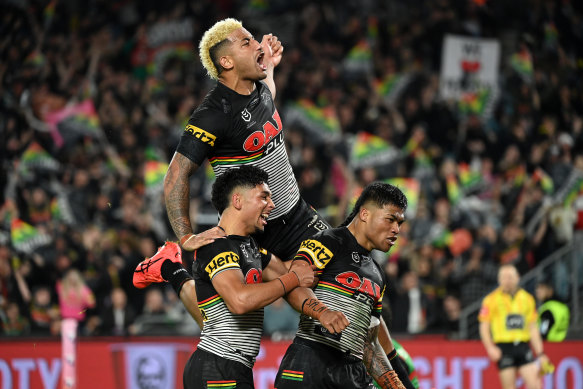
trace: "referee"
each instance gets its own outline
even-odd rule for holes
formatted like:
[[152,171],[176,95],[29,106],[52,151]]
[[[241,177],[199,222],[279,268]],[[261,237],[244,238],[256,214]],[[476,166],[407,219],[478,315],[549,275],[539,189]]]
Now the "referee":
[[497,363],[502,389],[514,389],[517,373],[523,379],[528,389],[538,389],[543,386],[539,374],[539,368],[536,362],[537,357],[543,368],[550,365],[550,361],[544,353],[543,344],[537,324],[537,311],[534,297],[519,286],[519,274],[514,265],[506,264],[499,269],[498,277],[499,287],[485,297],[478,318],[480,325],[480,336],[490,360]]

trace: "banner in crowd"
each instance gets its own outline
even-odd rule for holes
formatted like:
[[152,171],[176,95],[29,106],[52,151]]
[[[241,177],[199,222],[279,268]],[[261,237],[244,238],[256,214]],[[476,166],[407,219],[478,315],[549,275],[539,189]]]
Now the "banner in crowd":
[[41,170],[55,172],[60,169],[60,163],[54,158],[44,149],[38,143],[33,141],[23,153],[21,157],[19,169],[21,173],[26,174],[31,170]]
[[360,132],[349,140],[350,148],[350,154],[349,165],[354,169],[377,166],[391,163],[401,156],[401,151],[383,139],[367,132]]
[[285,112],[286,126],[288,127],[298,126],[306,131],[319,142],[333,142],[341,139],[341,130],[339,121],[335,109],[330,106],[320,107],[310,100],[306,99],[301,99],[288,105]]
[[453,100],[457,102],[459,111],[462,115],[475,114],[484,117],[491,116],[498,93],[498,81],[500,57],[501,53],[500,44],[497,40],[465,37],[465,36],[446,35],[443,42],[440,81],[440,97],[447,100]]
[[30,254],[38,248],[50,243],[52,240],[51,236],[27,223],[19,219],[13,219],[11,225],[11,238],[12,244],[16,250],[25,253]]
[[163,186],[164,178],[169,166],[167,163],[158,161],[147,161],[145,164],[145,169],[144,176],[146,188],[146,193],[149,195],[154,195],[159,194],[163,190]]
[[156,77],[161,78],[165,65],[169,59],[174,58],[181,60],[190,61],[194,59],[196,50],[192,42],[194,33],[194,26],[192,20],[188,18],[183,19],[156,23],[149,28],[145,35],[137,43],[132,53],[131,60],[134,70],[143,69],[134,74],[141,78],[148,74]]
[[368,39],[363,39],[350,49],[342,64],[345,71],[349,73],[369,73],[373,71],[372,52],[372,47]]
[[407,218],[411,218],[415,217],[418,205],[420,194],[420,184],[418,180],[413,178],[391,178],[384,181],[395,186],[399,188],[405,195],[407,199],[408,203],[406,214]]
[[59,110],[47,114],[44,119],[51,131],[55,144],[59,147],[75,141],[80,137],[87,136],[100,139],[103,135],[99,123],[99,118],[95,109],[94,103],[90,98],[79,103],[70,104]]
[[373,81],[373,87],[377,94],[382,97],[388,104],[393,105],[396,103],[401,94],[409,84],[413,77],[410,73],[394,73],[385,75],[384,77]]

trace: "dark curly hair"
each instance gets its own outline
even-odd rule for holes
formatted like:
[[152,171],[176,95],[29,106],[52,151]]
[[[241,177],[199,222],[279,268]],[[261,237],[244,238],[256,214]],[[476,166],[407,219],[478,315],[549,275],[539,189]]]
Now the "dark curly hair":
[[255,166],[247,165],[239,168],[230,169],[218,177],[212,186],[211,201],[213,205],[221,215],[228,206],[230,201],[230,197],[233,191],[237,187],[253,188],[268,181],[268,173],[262,169]]
[[354,218],[358,213],[363,204],[365,204],[368,200],[374,202],[377,206],[382,207],[389,204],[394,205],[400,208],[404,211],[406,210],[408,203],[406,197],[400,189],[393,185],[381,182],[373,182],[365,187],[363,191],[357,200],[352,211],[340,226],[341,227],[347,226]]

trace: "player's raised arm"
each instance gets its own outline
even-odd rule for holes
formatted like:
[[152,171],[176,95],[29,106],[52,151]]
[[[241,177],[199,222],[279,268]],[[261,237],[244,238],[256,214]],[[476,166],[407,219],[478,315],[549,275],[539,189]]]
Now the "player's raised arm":
[[282,56],[284,48],[282,44],[277,37],[272,34],[267,34],[269,35],[264,35],[261,43],[261,47],[264,53],[264,57],[263,61],[267,66],[267,76],[264,81],[265,81],[272,94],[272,97],[275,101],[276,93],[276,88],[274,80],[274,68],[280,63]]
[[199,166],[188,158],[177,151],[171,161],[164,180],[164,191],[165,201],[168,217],[174,232],[178,238],[183,249],[188,251],[192,251],[212,242],[216,239],[224,237],[225,233],[216,226],[197,235],[193,233],[189,215],[190,209],[190,195],[189,180],[191,175],[197,170]]

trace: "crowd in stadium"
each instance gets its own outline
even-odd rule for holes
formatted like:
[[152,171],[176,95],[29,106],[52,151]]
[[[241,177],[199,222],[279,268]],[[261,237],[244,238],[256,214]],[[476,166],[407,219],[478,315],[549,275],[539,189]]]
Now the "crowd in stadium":
[[[375,180],[391,180],[404,188],[410,206],[396,246],[387,255],[377,254],[390,283],[383,302],[393,310],[391,324],[393,333],[456,333],[461,309],[493,290],[499,265],[513,262],[523,274],[573,238],[573,231],[583,228],[583,180],[583,5],[577,1],[485,0],[345,1],[342,7],[333,1],[109,1],[88,2],[31,0],[3,2],[0,27],[1,133],[0,214],[0,316],[3,336],[58,336],[60,313],[57,281],[76,268],[95,298],[95,305],[82,312],[82,335],[196,334],[199,330],[170,287],[133,288],[131,279],[137,263],[154,253],[164,241],[175,239],[167,219],[160,184],[189,116],[212,85],[198,59],[197,44],[207,27],[226,16],[241,19],[257,39],[272,31],[286,47],[276,72],[277,104],[284,125],[287,150],[303,197],[334,226],[340,224],[363,186]],[[497,96],[466,103],[440,98],[441,45],[447,33],[501,41]],[[213,176],[209,167],[199,170],[191,183],[193,225],[201,231],[218,222],[208,198]],[[281,300],[266,308],[265,333],[294,332],[299,317]],[[566,299],[568,290],[556,289]]]

